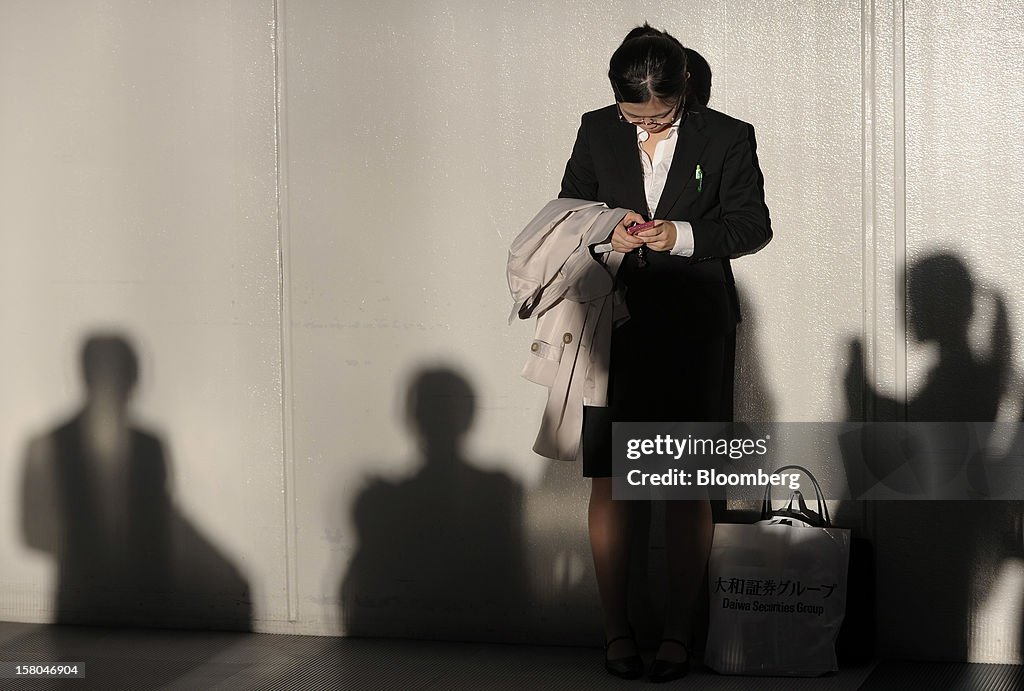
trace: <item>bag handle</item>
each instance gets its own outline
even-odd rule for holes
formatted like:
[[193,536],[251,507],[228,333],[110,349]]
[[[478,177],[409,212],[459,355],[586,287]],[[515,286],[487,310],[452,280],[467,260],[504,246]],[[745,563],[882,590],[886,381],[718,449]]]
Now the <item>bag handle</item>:
[[[827,506],[824,499],[824,495],[819,484],[814,476],[809,470],[802,466],[793,464],[781,467],[775,470],[772,474],[777,474],[783,471],[792,469],[800,471],[804,475],[811,481],[815,490],[817,503],[818,513],[824,519],[825,527],[832,527],[831,521]],[[767,519],[771,510],[772,503],[772,499],[771,495],[772,485],[768,484],[766,488],[762,506],[762,520]]]

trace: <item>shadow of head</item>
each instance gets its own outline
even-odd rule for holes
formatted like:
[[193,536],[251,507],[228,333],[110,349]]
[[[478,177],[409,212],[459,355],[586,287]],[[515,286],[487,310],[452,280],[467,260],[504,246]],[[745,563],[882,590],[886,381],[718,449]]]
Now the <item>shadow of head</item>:
[[528,610],[522,538],[522,499],[520,486],[503,472],[484,469],[478,461],[464,456],[460,444],[475,420],[476,395],[466,376],[443,364],[418,368],[410,379],[405,394],[405,420],[420,441],[421,465],[411,476],[397,481],[370,477],[352,505],[352,519],[358,544],[340,588],[341,616],[347,635],[464,640],[506,640],[510,620]]
[[133,347],[127,338],[119,334],[93,334],[83,344],[80,355],[80,366],[88,400],[105,399],[126,402],[137,384],[139,373],[138,359]]
[[476,409],[475,395],[469,382],[460,374],[450,368],[440,367],[422,370],[415,375],[409,386],[406,399],[406,418],[409,425],[428,447],[455,446],[471,427]]
[[685,48],[688,74],[687,92],[688,100],[691,105],[695,104],[706,106],[710,99],[712,83],[712,71],[709,64],[701,54],[690,48]]
[[914,263],[908,270],[906,280],[908,300],[908,328],[914,338],[921,342],[936,341],[940,343],[947,343],[964,338],[974,312],[974,282],[966,265],[956,256],[946,253],[938,253]]

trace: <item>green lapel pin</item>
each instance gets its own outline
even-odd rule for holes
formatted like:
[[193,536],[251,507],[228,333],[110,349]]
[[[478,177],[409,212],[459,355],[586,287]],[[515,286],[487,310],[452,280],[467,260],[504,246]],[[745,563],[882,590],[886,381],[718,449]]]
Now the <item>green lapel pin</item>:
[[702,192],[702,187],[703,173],[700,164],[697,164],[695,174],[695,178],[697,182],[697,186],[698,192]]

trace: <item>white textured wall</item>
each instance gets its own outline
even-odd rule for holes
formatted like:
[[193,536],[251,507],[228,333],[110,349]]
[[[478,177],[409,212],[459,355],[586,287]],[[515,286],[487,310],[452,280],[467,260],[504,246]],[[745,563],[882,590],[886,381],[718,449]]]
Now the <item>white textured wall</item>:
[[[861,102],[860,7],[855,3],[789,3],[768,14],[756,3],[736,2],[726,6],[595,3],[389,4],[368,7],[295,1],[287,4],[286,102],[297,485],[299,495],[300,615],[335,630],[334,597],[363,541],[350,509],[369,479],[380,475],[397,483],[416,477],[418,451],[402,416],[409,377],[419,368],[445,362],[463,373],[477,394],[478,411],[469,435],[467,456],[479,466],[503,470],[526,491],[524,540],[533,547],[524,556],[536,609],[551,617],[566,601],[593,608],[593,589],[585,533],[586,482],[530,454],[543,394],[516,377],[528,342],[528,325],[505,326],[509,301],[502,272],[508,243],[539,207],[556,193],[582,112],[610,103],[607,58],[629,28],[646,18],[702,52],[715,70],[712,105],[755,124],[776,240],[761,255],[735,262],[749,317],[740,405],[778,419],[841,419],[846,409],[840,389],[846,336],[861,331]],[[409,514],[402,519],[414,524],[432,517]]]
[[[397,611],[422,624],[442,611],[441,634],[464,635],[477,612],[495,612],[487,588],[473,587],[463,576],[502,568],[502,624],[477,622],[481,638],[588,635],[597,620],[585,525],[586,486],[573,466],[552,465],[529,452],[544,393],[517,377],[530,326],[506,324],[505,252],[515,233],[557,189],[581,113],[609,103],[606,60],[628,28],[646,19],[705,54],[715,73],[711,105],[754,124],[776,240],[761,253],[734,263],[745,303],[737,405],[742,414],[786,420],[840,420],[848,414],[843,384],[851,342],[864,343],[869,377],[886,396],[914,395],[927,373],[929,352],[903,338],[901,269],[936,248],[954,249],[989,293],[1003,293],[1016,326],[1020,246],[1010,224],[1020,217],[1020,64],[1019,7],[1012,4],[969,12],[910,6],[889,2],[560,3],[354,3],[303,1],[143,3],[123,2],[0,3],[0,70],[6,105],[0,113],[0,194],[8,217],[3,265],[6,379],[0,437],[10,461],[0,467],[0,496],[16,498],[23,444],[76,404],[74,352],[82,336],[99,325],[119,327],[137,339],[145,367],[137,410],[173,451],[175,501],[248,578],[254,590],[256,627],[265,630],[339,634],[353,625],[343,606],[370,573],[391,584],[362,591],[359,620],[395,627]],[[0,616],[38,620],[47,616],[48,563],[21,545],[15,500],[0,515]],[[899,535],[911,509],[866,510],[879,545],[881,620],[890,648],[917,655],[912,631],[889,626],[909,616],[884,576],[935,571]],[[474,405],[461,448],[425,451],[406,414],[410,384],[425,370],[439,371],[418,414],[439,443],[463,433],[448,429],[470,397]],[[1013,587],[985,584],[994,572],[1017,573],[996,557],[982,574],[960,572],[950,591],[1007,598]],[[971,637],[998,608],[985,601],[969,626],[952,614],[935,620],[937,641]],[[972,648],[975,659],[1017,659],[1012,644],[987,640]],[[453,515],[493,541],[479,545]],[[847,507],[848,521],[861,524],[863,507]],[[1006,522],[1014,512],[990,508]]]
[[0,113],[0,205],[4,209],[2,291],[4,385],[0,394],[0,439],[4,460],[0,475],[0,617],[44,620],[51,612],[52,561],[24,547],[20,525],[21,479],[29,439],[45,433],[74,411],[82,399],[77,357],[84,338],[98,330],[122,332],[133,341],[141,360],[141,379],[134,408],[140,424],[162,439],[172,471],[171,487],[177,508],[250,584],[259,617],[280,618],[284,602],[284,535],[281,484],[280,327],[274,117],[273,3],[70,1],[60,2],[3,2],[0,6],[0,77],[5,104]]

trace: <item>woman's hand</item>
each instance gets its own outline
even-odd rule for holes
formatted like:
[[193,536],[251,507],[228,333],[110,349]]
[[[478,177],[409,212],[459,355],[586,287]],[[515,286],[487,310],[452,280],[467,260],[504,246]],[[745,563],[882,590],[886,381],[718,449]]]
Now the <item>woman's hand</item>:
[[674,223],[670,221],[656,221],[655,225],[649,229],[638,233],[635,237],[642,240],[647,246],[656,251],[669,251],[675,246],[677,235],[676,227]]
[[615,227],[610,240],[614,251],[626,253],[644,245],[644,241],[626,231],[626,228],[637,223],[643,223],[644,219],[640,214],[630,211],[623,218]]

